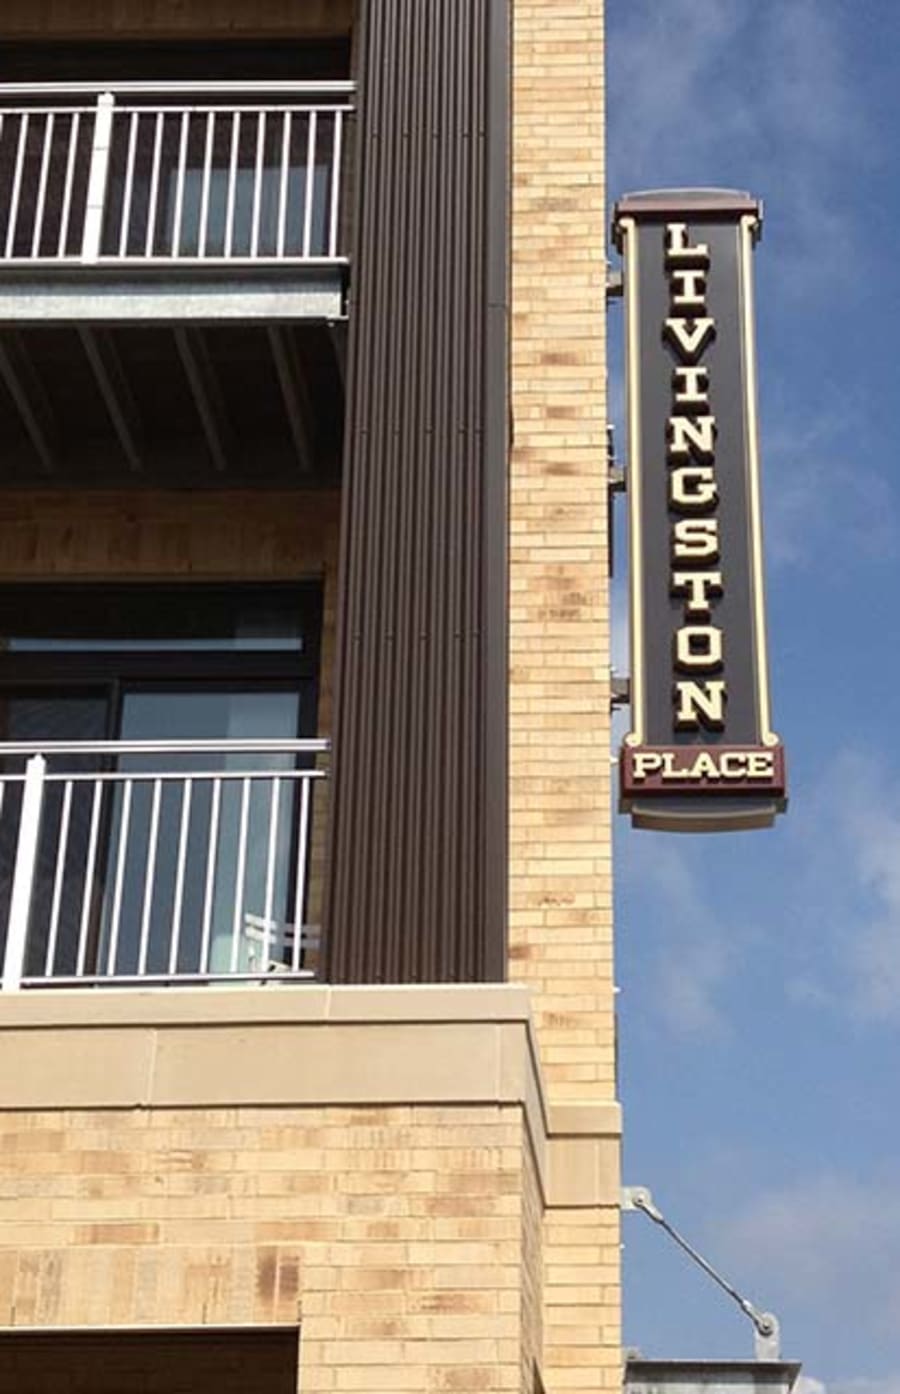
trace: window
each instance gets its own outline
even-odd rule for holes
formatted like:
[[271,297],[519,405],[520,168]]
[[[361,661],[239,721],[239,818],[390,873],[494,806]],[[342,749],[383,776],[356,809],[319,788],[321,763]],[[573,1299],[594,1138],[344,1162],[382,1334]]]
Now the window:
[[[289,743],[314,736],[321,600],[317,586],[146,585],[0,587],[0,771],[21,773],[29,753],[45,754],[48,768],[34,887],[26,973],[60,977],[104,972],[114,976],[250,971],[261,926],[298,925],[304,917],[297,863],[307,852],[298,846],[297,755]],[[0,832],[0,917],[7,922],[23,786],[8,782]],[[262,739],[288,747],[247,753],[237,743]],[[278,935],[263,935],[277,955]]]

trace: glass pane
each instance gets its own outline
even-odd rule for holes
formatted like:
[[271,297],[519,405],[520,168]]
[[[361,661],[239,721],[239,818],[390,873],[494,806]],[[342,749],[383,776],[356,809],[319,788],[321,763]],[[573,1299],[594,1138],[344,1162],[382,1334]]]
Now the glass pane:
[[36,691],[28,693],[0,689],[0,742],[84,741],[103,740],[106,731],[108,705],[105,693],[70,694]]
[[123,741],[166,740],[292,739],[296,737],[299,719],[299,694],[293,691],[277,692],[256,690],[164,691],[166,690],[128,691],[124,694],[119,735]]
[[[57,974],[74,972],[82,915],[94,785],[87,782],[73,783],[67,797],[63,780],[50,780],[45,787],[26,968],[26,974],[44,973],[52,928],[53,948],[50,971]],[[103,692],[67,695],[0,691],[0,740],[29,742],[37,745],[49,741],[98,741],[106,736],[108,704]],[[22,802],[22,783],[11,781],[3,785],[3,801],[0,816],[0,943],[5,938]],[[66,754],[48,757],[48,774],[72,773],[97,768],[97,756]],[[24,772],[26,756],[3,755],[1,772],[9,774]],[[59,869],[62,887],[54,926],[52,913],[54,884]],[[58,847],[64,830],[65,842],[61,862]]]
[[11,587],[0,587],[0,633],[7,635],[4,646],[8,652],[149,651],[305,651],[310,615],[307,590],[301,587],[134,586],[114,587],[84,585],[61,588]]
[[[111,946],[116,974],[136,973],[260,971],[268,923],[269,957],[285,949],[292,881],[296,781],[273,777],[296,766],[292,753],[249,754],[216,753],[122,755],[118,768],[133,774],[126,827],[123,787],[116,788],[111,820],[109,865],[104,910],[103,954],[108,961]],[[269,739],[294,739],[299,726],[300,693],[236,689],[225,691],[135,691],[124,694],[120,734],[123,741]],[[147,871],[154,868],[149,894]]]

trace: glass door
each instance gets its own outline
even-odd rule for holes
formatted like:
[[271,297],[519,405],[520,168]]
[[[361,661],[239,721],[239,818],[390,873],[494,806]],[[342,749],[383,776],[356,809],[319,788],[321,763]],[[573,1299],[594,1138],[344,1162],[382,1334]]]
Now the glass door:
[[[185,972],[258,972],[264,951],[273,963],[286,947],[296,853],[296,780],[283,776],[297,764],[290,752],[256,754],[221,752],[183,754],[122,754],[117,769],[132,776],[126,827],[123,786],[116,790],[109,841],[111,859],[123,867],[107,877],[101,962],[109,958],[110,937],[115,934],[115,966],[117,974]],[[223,684],[201,688],[140,685],[122,691],[118,735],[123,742],[294,740],[303,728],[304,684],[273,690],[272,686]],[[157,786],[154,776],[163,775],[169,776]]]

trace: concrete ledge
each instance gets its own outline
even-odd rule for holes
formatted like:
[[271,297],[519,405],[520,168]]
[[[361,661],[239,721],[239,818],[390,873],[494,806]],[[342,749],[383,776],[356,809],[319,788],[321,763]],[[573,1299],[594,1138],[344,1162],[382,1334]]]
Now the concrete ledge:
[[308,987],[268,984],[264,986],[139,990],[96,989],[22,992],[0,996],[0,1109],[171,1108],[286,1106],[518,1105],[522,1108],[547,1205],[617,1205],[619,1113],[617,1104],[548,1107],[527,989],[521,986]]
[[622,1129],[621,1108],[616,1102],[583,1105],[566,1104],[550,1107],[547,1167],[548,1203],[552,1206],[562,1208],[618,1204],[621,1188],[619,1141]]
[[301,1023],[460,1022],[486,1020],[531,1022],[529,990],[518,985],[339,987],[286,984],[273,980],[261,986],[215,984],[207,987],[36,989],[0,995],[0,1032],[6,1028],[142,1026],[180,1024],[197,1027],[213,1024]]

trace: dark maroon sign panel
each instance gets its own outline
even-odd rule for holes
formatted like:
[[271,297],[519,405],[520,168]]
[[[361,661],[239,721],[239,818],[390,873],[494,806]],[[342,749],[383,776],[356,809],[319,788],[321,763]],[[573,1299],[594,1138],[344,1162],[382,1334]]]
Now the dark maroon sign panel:
[[632,680],[632,729],[624,740],[621,764],[621,805],[637,826],[675,830],[718,830],[769,825],[785,805],[784,754],[770,723],[763,584],[751,258],[761,225],[760,207],[750,196],[726,191],[679,192],[628,196],[616,208],[615,234],[625,262],[629,440]]

